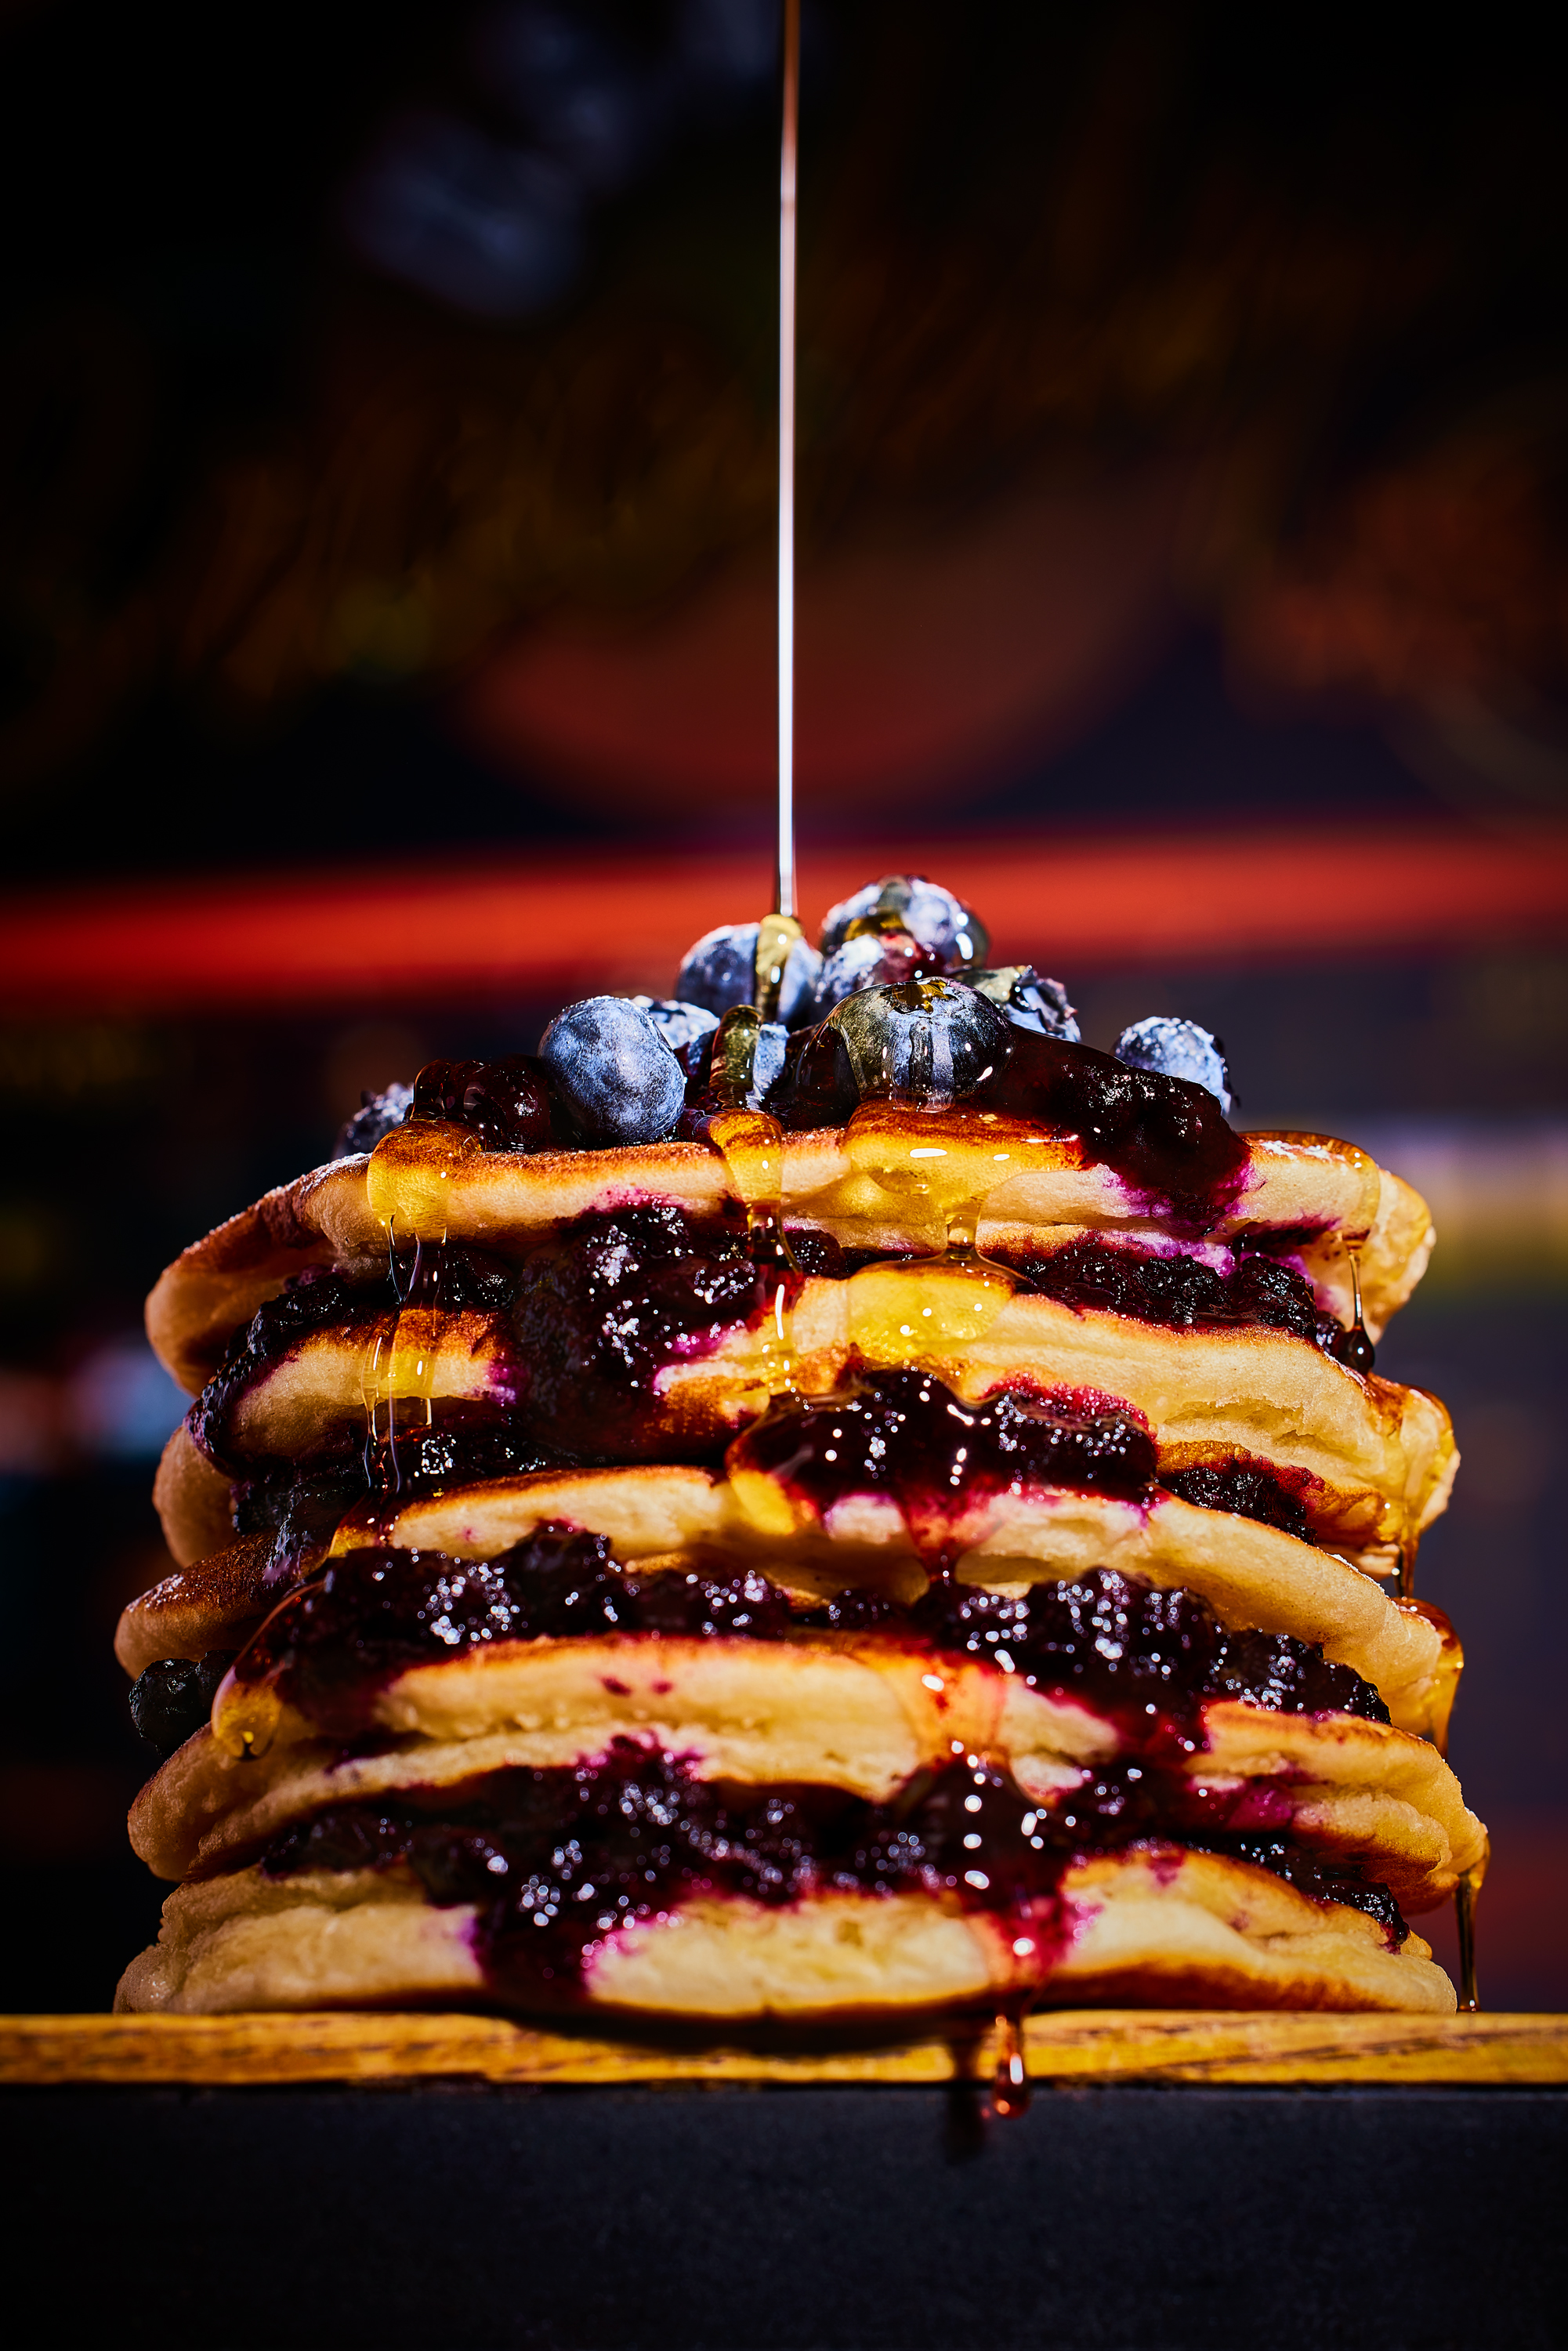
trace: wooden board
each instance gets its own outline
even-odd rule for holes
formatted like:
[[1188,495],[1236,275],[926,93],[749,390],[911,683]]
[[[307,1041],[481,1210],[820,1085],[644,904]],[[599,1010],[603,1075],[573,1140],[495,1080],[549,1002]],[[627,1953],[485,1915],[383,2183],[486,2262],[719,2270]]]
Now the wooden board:
[[[878,2050],[784,2054],[719,2049],[691,2052],[556,2034],[480,2015],[319,2011],[197,2017],[69,2015],[0,2018],[0,2084],[269,2084],[465,2078],[499,2084],[553,2085],[674,2082],[936,2084],[990,2077],[991,2036],[925,2040]],[[1229,2084],[1377,2083],[1485,2085],[1568,2085],[1568,2015],[1484,2014],[1448,2017],[1089,2011],[1047,2012],[1027,2021],[1029,2072],[1036,2082],[1155,2081]]]

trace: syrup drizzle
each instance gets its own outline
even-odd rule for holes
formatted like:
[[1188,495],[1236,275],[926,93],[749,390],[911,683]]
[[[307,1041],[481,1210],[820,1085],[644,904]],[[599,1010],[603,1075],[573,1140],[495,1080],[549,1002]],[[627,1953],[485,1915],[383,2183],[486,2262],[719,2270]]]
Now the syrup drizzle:
[[1455,1889],[1456,1921],[1458,1933],[1460,1980],[1458,2005],[1462,2011],[1476,2012],[1479,2007],[1476,1959],[1476,1913],[1480,1888],[1480,1872],[1472,1869],[1465,1874]]
[[1346,1251],[1352,1280],[1354,1311],[1353,1322],[1340,1347],[1340,1360],[1350,1369],[1364,1375],[1375,1367],[1375,1351],[1364,1325],[1363,1307],[1358,1250],[1352,1249]]
[[[468,1129],[441,1121],[413,1119],[383,1137],[371,1155],[366,1171],[367,1201],[386,1238],[392,1284],[400,1303],[395,1315],[378,1319],[367,1344],[360,1382],[366,1416],[365,1468],[367,1489],[384,1484],[396,1492],[402,1482],[397,1455],[398,1405],[405,1399],[415,1405],[414,1422],[432,1426],[440,1325],[440,1299],[449,1220],[450,1180],[460,1165],[481,1155],[481,1139]],[[231,1670],[215,1695],[211,1720],[215,1740],[235,1758],[259,1757],[270,1746],[281,1718],[281,1700],[270,1684],[237,1684]],[[405,1234],[413,1248],[401,1261],[398,1246]],[[379,1416],[382,1402],[387,1409],[384,1429]]]
[[785,1139],[779,1123],[760,1108],[751,1107],[750,1063],[760,1023],[755,1008],[740,1007],[727,1014],[714,1050],[715,1088],[732,1106],[722,1109],[706,1123],[706,1135],[724,1160],[731,1188],[746,1210],[748,1250],[768,1294],[768,1312],[758,1336],[765,1384],[769,1397],[797,1392],[791,1312],[792,1296],[800,1282],[799,1270],[784,1229],[782,1202]]
[[[848,1293],[851,1339],[868,1363],[889,1365],[919,1361],[934,1348],[965,1345],[986,1335],[1019,1286],[1011,1270],[981,1256],[975,1241],[985,1196],[1022,1163],[1017,1146],[1003,1150],[985,1130],[996,1119],[958,1120],[875,1099],[862,1102],[845,1130],[845,1148],[856,1170],[895,1204],[899,1216],[925,1228],[931,1258],[894,1267],[870,1265],[851,1278]],[[910,1282],[916,1284],[918,1303],[910,1302]]]

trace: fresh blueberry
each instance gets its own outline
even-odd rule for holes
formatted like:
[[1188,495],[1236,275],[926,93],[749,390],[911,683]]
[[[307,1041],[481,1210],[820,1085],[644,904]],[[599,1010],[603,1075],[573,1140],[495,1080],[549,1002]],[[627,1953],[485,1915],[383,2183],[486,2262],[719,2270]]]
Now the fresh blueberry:
[[384,1136],[405,1122],[413,1107],[413,1086],[395,1081],[382,1093],[361,1092],[361,1108],[348,1120],[339,1133],[332,1155],[335,1160],[372,1150]]
[[782,1074],[790,1034],[782,1023],[760,1023],[751,1007],[735,1007],[720,1025],[714,1042],[708,1078],[714,1095],[726,1108],[762,1108],[766,1094]]
[[651,1017],[670,1050],[677,1053],[695,1040],[715,1031],[718,1025],[718,1017],[704,1006],[677,999],[655,999],[638,994],[629,999]]
[[1039,976],[1031,966],[1013,966],[963,972],[962,981],[996,1004],[1012,1024],[1076,1043],[1082,1035],[1075,1012],[1060,981]]
[[918,875],[893,875],[862,888],[829,912],[821,935],[822,954],[831,955],[858,930],[905,930],[928,955],[948,971],[982,963],[988,946],[988,935],[970,909],[947,890]]
[[999,1011],[977,992],[948,978],[934,978],[864,989],[843,999],[822,1026],[836,1031],[847,1055],[860,1098],[894,1097],[927,1103],[946,1103],[970,1092],[1009,1057],[1009,1025]]
[[538,1049],[558,1095],[588,1141],[606,1144],[652,1143],[670,1134],[684,1104],[685,1074],[649,1012],[625,998],[597,996],[568,1007],[549,1024]]
[[[719,925],[698,939],[687,953],[676,978],[676,998],[686,1005],[708,1010],[719,1017],[735,1006],[755,1001],[758,923]],[[792,945],[786,963],[777,1015],[789,1028],[811,1019],[820,957],[803,938]]]
[[1115,1058],[1130,1067],[1186,1080],[1203,1087],[1218,1098],[1222,1111],[1228,1114],[1232,1102],[1228,1071],[1221,1041],[1198,1024],[1177,1017],[1150,1016],[1124,1029],[1113,1049]]
[[128,1698],[133,1724],[142,1740],[162,1756],[171,1755],[207,1721],[217,1688],[237,1652],[209,1651],[200,1659],[168,1659],[150,1665],[133,1685]]

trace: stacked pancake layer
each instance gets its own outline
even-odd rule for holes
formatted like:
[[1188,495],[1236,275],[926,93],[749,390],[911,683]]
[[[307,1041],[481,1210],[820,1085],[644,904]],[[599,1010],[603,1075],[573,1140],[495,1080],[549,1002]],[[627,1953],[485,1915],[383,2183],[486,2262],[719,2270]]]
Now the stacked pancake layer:
[[117,1646],[132,1674],[220,1682],[210,1714],[150,1781],[131,1816],[136,1850],[178,1885],[158,1944],[127,1970],[121,2005],[188,2011],[446,2001],[701,2023],[860,2024],[1045,2001],[1445,2010],[1455,1994],[1404,1916],[1433,1907],[1484,1865],[1485,1839],[1440,1752],[1459,1656],[1444,1620],[1398,1593],[1399,1571],[1448,1493],[1456,1455],[1441,1405],[1343,1361],[1357,1286],[1371,1334],[1410,1291],[1431,1243],[1421,1201],[1348,1144],[1254,1135],[1207,1204],[1133,1188],[1063,1125],[880,1105],[844,1126],[778,1138],[770,1207],[723,1138],[614,1151],[489,1152],[449,1124],[412,1125],[262,1201],[172,1267],[149,1306],[153,1342],[198,1398],[164,1458],[157,1492],[178,1572],[126,1610]]

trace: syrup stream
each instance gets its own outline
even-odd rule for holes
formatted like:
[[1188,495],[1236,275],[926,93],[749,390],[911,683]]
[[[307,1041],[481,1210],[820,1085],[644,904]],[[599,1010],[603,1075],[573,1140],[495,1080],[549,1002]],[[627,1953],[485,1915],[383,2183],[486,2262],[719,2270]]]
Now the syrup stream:
[[778,916],[794,918],[796,911],[793,807],[795,474],[796,393],[797,165],[800,50],[800,0],[785,0],[783,26],[781,154],[780,158],[778,590],[778,824],[774,905]]
[[1479,2008],[1477,1974],[1475,1918],[1480,1887],[1478,1872],[1472,1871],[1463,1876],[1455,1890],[1456,1920],[1458,1934],[1460,1980],[1458,2005],[1461,2011],[1474,2012]]

